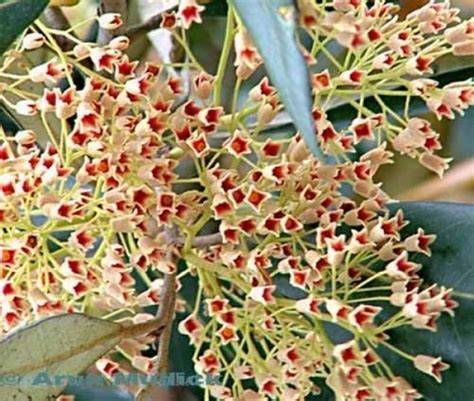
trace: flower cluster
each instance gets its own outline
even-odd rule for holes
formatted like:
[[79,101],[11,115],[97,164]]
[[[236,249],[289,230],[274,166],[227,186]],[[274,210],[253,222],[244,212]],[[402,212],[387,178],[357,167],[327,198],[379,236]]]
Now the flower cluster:
[[[474,103],[474,87],[470,81],[441,86],[429,77],[433,63],[445,54],[474,54],[473,22],[458,23],[457,12],[446,3],[431,3],[398,22],[394,5],[380,1],[369,7],[363,1],[336,0],[319,4],[311,0],[300,1],[300,23],[313,40],[313,47],[304,49],[309,65],[322,58],[328,59],[332,68],[313,72],[315,136],[331,163],[318,160],[311,154],[299,134],[283,138],[272,137],[264,129],[283,109],[277,91],[266,77],[251,90],[244,105],[229,112],[212,95],[221,91],[221,78],[203,70],[193,55],[188,84],[170,73],[170,66],[130,61],[125,53],[130,41],[125,35],[114,38],[106,47],[81,41],[67,32],[55,31],[37,22],[8,55],[0,69],[0,99],[22,118],[40,123],[47,138],[39,138],[39,132],[22,129],[11,135],[0,131],[0,327],[4,334],[24,323],[60,313],[78,311],[117,321],[143,322],[154,317],[144,308],[160,305],[164,275],[197,276],[199,290],[193,306],[180,299],[176,310],[187,313],[178,328],[196,348],[194,360],[197,372],[219,376],[223,383],[205,388],[212,397],[229,401],[271,399],[298,400],[321,389],[315,384],[322,378],[342,400],[414,400],[421,396],[405,379],[396,375],[378,354],[381,347],[392,350],[438,381],[447,365],[435,356],[410,355],[390,345],[390,330],[402,326],[435,331],[437,319],[444,313],[452,314],[456,306],[449,289],[425,283],[419,276],[420,265],[410,260],[415,253],[429,254],[434,237],[421,230],[408,237],[401,232],[408,223],[400,210],[392,215],[385,206],[391,200],[374,177],[381,167],[392,162],[392,149],[418,159],[421,164],[441,175],[449,162],[434,153],[441,148],[438,135],[426,119],[409,115],[411,100],[420,98],[438,118],[452,118]],[[127,358],[135,369],[153,374],[157,360],[144,354],[154,343],[154,336],[129,339],[95,365],[107,378],[127,368],[117,355]],[[237,83],[250,77],[263,62],[247,31],[238,22],[225,41],[235,41]],[[177,12],[166,13],[162,24],[185,44],[187,27],[201,22],[202,5],[186,0]],[[343,101],[353,106],[355,117],[344,127],[331,122],[330,107]],[[23,58],[40,48],[48,51],[49,61],[32,68],[24,67]],[[98,19],[102,29],[115,29],[123,23],[119,15],[105,14]],[[55,35],[63,35],[77,44],[69,53],[60,50]],[[337,324],[351,340],[336,344],[329,328]],[[387,97],[405,99],[405,114],[392,109]],[[342,61],[327,50],[327,44],[335,42],[345,51]],[[180,237],[170,245],[168,231],[177,230]],[[365,104],[368,98],[376,99],[376,109]],[[178,270],[178,260],[186,262],[185,270]],[[25,84],[41,89],[36,92],[25,89]]]

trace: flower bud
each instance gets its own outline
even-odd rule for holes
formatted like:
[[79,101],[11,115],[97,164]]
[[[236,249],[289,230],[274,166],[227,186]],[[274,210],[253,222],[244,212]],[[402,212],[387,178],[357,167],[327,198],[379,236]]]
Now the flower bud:
[[73,53],[75,57],[79,59],[87,57],[90,55],[90,47],[83,43],[80,43],[73,48]]
[[22,100],[18,102],[17,102],[15,106],[15,111],[19,114],[25,116],[31,116],[37,113],[37,107],[36,103],[30,100]]
[[118,51],[123,51],[127,49],[129,47],[130,43],[130,39],[126,36],[122,35],[114,38],[110,41],[109,46],[113,49],[120,50]]
[[453,54],[456,56],[470,56],[474,55],[474,39],[471,40],[455,44],[453,47]]
[[15,136],[15,140],[18,144],[23,145],[28,145],[32,144],[36,142],[36,134],[34,131],[30,130],[22,130],[17,132]]
[[193,83],[193,87],[196,93],[201,99],[205,99],[209,98],[212,92],[214,85],[215,77],[204,72],[202,72],[194,78]]
[[43,35],[38,33],[31,33],[24,36],[22,44],[23,49],[27,50],[31,50],[36,49],[40,47],[45,43],[45,39]]

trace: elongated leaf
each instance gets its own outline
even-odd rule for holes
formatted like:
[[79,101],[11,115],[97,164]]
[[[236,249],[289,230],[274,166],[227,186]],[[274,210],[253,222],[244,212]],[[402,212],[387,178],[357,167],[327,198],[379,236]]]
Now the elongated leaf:
[[403,350],[414,355],[420,353],[438,356],[451,365],[450,369],[444,372],[442,384],[438,384],[431,378],[415,370],[410,362],[402,359],[391,354],[392,366],[396,372],[406,378],[422,393],[426,400],[438,401],[453,400],[473,400],[474,389],[474,313],[474,205],[434,202],[407,202],[399,205],[411,223],[409,227],[410,233],[415,232],[417,227],[423,227],[426,232],[437,234],[437,239],[432,247],[433,253],[432,258],[420,257],[413,260],[423,264],[423,269],[419,272],[428,283],[437,283],[454,289],[460,296],[455,298],[460,304],[454,318],[445,315],[439,320],[437,333],[409,328],[396,329],[391,334],[391,343]]
[[110,388],[81,388],[71,387],[66,389],[64,393],[68,395],[75,395],[75,401],[133,401],[134,399],[133,395],[129,393],[112,387]]
[[298,47],[296,39],[296,8],[293,0],[234,0],[235,6],[254,42],[265,62],[265,66],[272,81],[278,90],[282,101],[296,126],[303,136],[307,145],[316,156],[322,159],[322,154],[316,139],[311,111],[312,107],[309,73],[304,57]]
[[213,17],[225,17],[227,14],[228,9],[228,5],[226,1],[224,0],[211,0],[209,1],[205,1],[201,2],[201,4],[205,5],[204,16]]
[[18,36],[40,15],[49,2],[48,0],[11,0],[13,1],[1,2],[0,7],[0,54],[4,53]]
[[[190,376],[195,374],[195,369],[193,360],[194,348],[189,342],[189,338],[178,331],[178,324],[189,314],[178,313],[173,324],[173,330],[171,338],[170,347],[169,364],[171,372],[180,372]],[[198,277],[187,275],[182,278],[182,289],[178,295],[187,303],[187,305],[192,306],[196,304],[199,285]],[[204,395],[201,387],[187,387],[188,392],[193,394],[196,399],[203,399]],[[179,265],[180,272],[184,270],[188,267],[183,261]]]
[[2,401],[53,401],[63,389],[62,383],[53,383],[56,378],[63,375],[78,375],[115,346],[123,339],[132,336],[143,334],[152,330],[154,325],[147,323],[134,326],[125,326],[81,314],[66,314],[46,319],[12,334],[0,343],[0,377],[15,378],[12,383],[7,380],[0,381],[0,392]]
[[474,109],[470,108],[463,117],[456,118],[455,120],[450,123],[451,129],[451,134],[448,139],[450,146],[451,154],[456,161],[472,158],[474,154],[474,143],[472,133],[472,128],[474,125]]

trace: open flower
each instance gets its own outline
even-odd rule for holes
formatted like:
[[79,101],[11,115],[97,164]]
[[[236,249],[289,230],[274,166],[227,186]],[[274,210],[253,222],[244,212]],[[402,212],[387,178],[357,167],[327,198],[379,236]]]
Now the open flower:
[[194,23],[202,23],[201,13],[206,7],[199,5],[196,0],[184,0],[180,2],[178,14],[184,28],[187,29]]
[[417,355],[414,360],[414,365],[416,368],[424,373],[428,374],[435,378],[437,382],[442,382],[441,372],[449,368],[449,365],[443,362],[440,357],[436,358],[430,356],[424,355]]

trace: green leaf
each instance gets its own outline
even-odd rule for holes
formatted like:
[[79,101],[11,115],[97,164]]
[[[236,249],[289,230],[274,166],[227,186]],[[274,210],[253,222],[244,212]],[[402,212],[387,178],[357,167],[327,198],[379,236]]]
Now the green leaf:
[[49,2],[49,0],[11,0],[13,1],[1,2],[0,7],[0,54],[3,54],[20,34],[31,24],[37,19]]
[[209,17],[225,17],[227,14],[228,9],[228,5],[226,1],[224,0],[212,0],[209,2],[203,2],[204,6],[205,4],[204,16]]
[[442,357],[444,361],[450,364],[451,368],[443,373],[443,382],[439,386],[433,379],[414,369],[412,363],[390,353],[391,365],[397,373],[406,378],[423,394],[426,400],[438,401],[453,400],[472,400],[474,392],[474,323],[474,205],[437,202],[410,202],[399,204],[392,209],[401,208],[410,222],[406,234],[411,234],[421,227],[428,233],[434,233],[438,237],[432,247],[433,254],[431,258],[422,256],[413,259],[424,265],[420,273],[427,283],[437,283],[453,289],[459,296],[454,298],[460,303],[454,318],[446,315],[442,316],[438,322],[438,329],[436,333],[408,328],[397,329],[391,332],[391,343],[404,351],[415,355],[419,353]]
[[474,142],[472,138],[472,128],[474,125],[474,108],[468,109],[463,117],[456,118],[455,120],[450,122],[451,134],[448,138],[450,152],[455,161],[466,160],[472,158],[474,154]]
[[434,69],[433,78],[445,73],[453,73],[457,71],[461,71],[465,69],[474,67],[474,56],[456,56],[452,54],[448,54],[440,58],[434,65]]
[[84,388],[68,387],[64,392],[65,395],[74,395],[75,397],[74,401],[133,401],[134,399],[133,395],[127,392],[112,387],[110,388]]
[[280,97],[295,125],[301,133],[307,145],[318,158],[322,159],[323,157],[315,135],[314,124],[311,112],[312,108],[311,88],[308,68],[302,53],[298,47],[296,36],[296,7],[293,0],[258,0],[234,0],[233,3],[251,36],[263,59],[270,78],[279,92]]
[[[189,337],[178,332],[178,325],[183,319],[188,317],[189,312],[184,313],[178,313],[175,321],[173,325],[173,334],[171,339],[170,350],[171,350],[169,362],[171,371],[185,373],[189,375],[195,374],[194,362],[193,361],[194,346],[190,345],[189,341]],[[179,294],[189,307],[195,306],[199,286],[198,277],[188,275],[182,278],[182,289]],[[183,262],[181,262],[179,268],[182,269],[187,265]]]
[[[196,374],[193,358],[195,347],[189,343],[189,338],[178,331],[178,327],[181,321],[188,317],[189,312],[184,313],[177,313],[173,326],[173,331],[171,336],[169,361],[170,371],[183,373],[189,376]],[[179,295],[184,302],[191,308],[196,304],[199,285],[198,277],[187,275],[181,279],[182,288]],[[204,395],[201,387],[188,387],[188,391],[194,394],[196,399],[203,399]],[[183,260],[179,265],[179,270],[182,271],[188,268]]]
[[[22,378],[13,384],[9,384],[4,380],[0,381],[0,392],[2,401],[52,401],[60,394],[64,387],[63,383],[54,383],[55,378],[62,375],[77,375],[81,373],[125,338],[144,334],[157,328],[157,322],[153,321],[133,326],[126,326],[80,314],[65,314],[46,319],[13,333],[0,343],[0,377],[11,377]],[[46,385],[37,385],[42,383]]]

